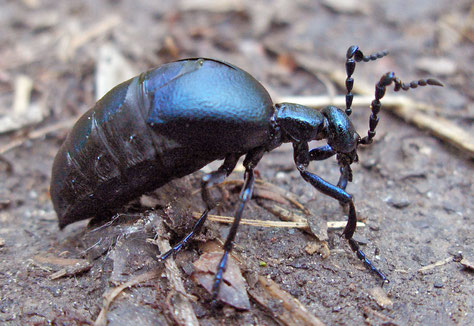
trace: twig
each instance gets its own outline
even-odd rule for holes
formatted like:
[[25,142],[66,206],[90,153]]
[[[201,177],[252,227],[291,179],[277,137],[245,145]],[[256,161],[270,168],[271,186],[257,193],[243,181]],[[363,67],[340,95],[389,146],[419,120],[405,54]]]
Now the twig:
[[[294,228],[305,229],[310,227],[307,221],[299,221],[295,222],[291,221],[271,221],[265,220],[245,219],[241,219],[240,224],[243,225],[248,225],[260,227],[290,228]],[[230,224],[234,222],[234,217],[230,217],[217,215],[208,215],[208,220],[215,222]],[[345,221],[327,221],[328,228],[343,228],[348,223]],[[201,213],[197,212],[192,213],[193,218],[198,219],[201,215]],[[363,227],[366,225],[361,222],[357,222],[357,227]]]
[[119,16],[115,15],[111,15],[107,17],[104,17],[97,23],[84,30],[81,30],[81,32],[74,36],[70,42],[68,47],[62,57],[63,60],[72,58],[77,50],[79,48],[91,40],[107,33],[112,29],[120,24],[122,20]]
[[436,267],[442,266],[452,261],[453,261],[453,257],[448,257],[444,259],[436,262],[432,264],[425,266],[419,269],[418,272],[422,273],[435,268]]
[[94,324],[96,326],[103,326],[107,325],[106,315],[108,311],[111,304],[118,295],[125,289],[150,280],[159,277],[160,273],[160,270],[153,270],[137,276],[133,278],[129,281],[119,286],[114,288],[107,292],[104,296],[104,303],[102,308]]
[[[241,219],[240,224],[243,225],[248,225],[260,227],[264,227],[287,228],[297,228],[304,229],[309,227],[307,222],[298,222],[276,221],[270,221],[250,219]],[[211,221],[224,223],[229,224],[233,223],[235,217],[231,217],[216,215],[208,215],[207,219]],[[193,212],[193,217],[197,219],[199,218],[201,214],[197,212]]]
[[70,119],[62,121],[34,130],[30,132],[25,136],[20,138],[15,139],[5,145],[0,147],[0,155],[1,155],[15,148],[20,146],[26,142],[26,141],[40,138],[50,133],[63,129],[69,129],[73,125],[76,120],[77,122],[78,116]]

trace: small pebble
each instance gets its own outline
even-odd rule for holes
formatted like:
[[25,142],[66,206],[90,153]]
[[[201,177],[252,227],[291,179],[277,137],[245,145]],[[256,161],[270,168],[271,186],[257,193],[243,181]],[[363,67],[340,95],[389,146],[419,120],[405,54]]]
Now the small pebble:
[[444,283],[443,282],[438,280],[439,281],[435,281],[433,285],[434,285],[435,288],[442,288],[444,287]]
[[398,209],[402,209],[407,207],[412,203],[406,198],[400,198],[394,197],[396,198],[390,197],[385,200],[385,201],[390,205]]
[[442,76],[447,76],[455,74],[457,69],[456,63],[452,60],[445,58],[437,58],[426,57],[419,59],[416,63],[416,67],[421,70],[428,72],[433,75]]
[[334,312],[338,312],[342,310],[341,306],[335,306],[337,307],[333,307],[332,311]]

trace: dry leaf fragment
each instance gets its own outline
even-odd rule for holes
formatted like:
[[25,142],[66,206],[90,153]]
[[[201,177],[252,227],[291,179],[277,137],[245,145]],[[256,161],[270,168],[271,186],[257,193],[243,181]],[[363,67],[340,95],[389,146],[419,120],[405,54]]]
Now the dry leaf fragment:
[[308,311],[304,305],[290,294],[282,290],[277,283],[263,276],[259,276],[255,289],[249,290],[251,296],[263,309],[267,310],[276,321],[280,324],[290,326],[298,326],[302,325],[315,326],[324,326],[324,323]]
[[[224,272],[223,279],[218,296],[218,299],[225,303],[238,309],[246,310],[250,309],[250,305],[246,287],[246,283],[242,275],[239,267],[235,259],[229,254],[226,271]],[[212,288],[214,283],[214,279],[217,267],[222,257],[222,252],[209,252],[203,254],[198,260],[193,263],[195,269],[192,276],[193,280],[201,285],[210,293],[212,292]]]

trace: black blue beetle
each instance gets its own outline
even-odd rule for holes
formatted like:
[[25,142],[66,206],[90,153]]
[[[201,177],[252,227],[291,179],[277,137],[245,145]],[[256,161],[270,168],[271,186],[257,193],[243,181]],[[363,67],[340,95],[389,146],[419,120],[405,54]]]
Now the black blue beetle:
[[[293,143],[295,164],[302,177],[319,191],[337,200],[348,208],[348,222],[343,232],[352,249],[362,261],[386,282],[386,276],[377,270],[366,257],[352,238],[356,228],[356,212],[352,198],[345,190],[348,182],[352,181],[351,163],[358,161],[357,146],[372,143],[383,96],[387,87],[393,83],[396,91],[428,85],[443,86],[437,80],[431,79],[403,83],[391,72],[384,75],[376,85],[375,98],[372,103],[368,135],[361,138],[349,118],[351,113],[353,77],[356,62],[374,60],[387,55],[385,51],[365,57],[357,46],[351,46],[347,51],[346,68],[347,73],[346,86],[347,90],[345,111],[333,106],[319,110],[292,103],[274,104],[265,88],[248,73],[228,63],[212,59],[199,58],[176,61],[144,73],[117,86],[108,93],[78,120],[54,159],[50,193],[58,216],[60,229],[76,221],[92,217],[99,218],[110,217],[110,213],[142,194],[158,188],[173,179],[187,175],[216,160],[224,159],[222,167],[202,177],[202,196],[207,208],[189,234],[169,251],[159,258],[164,259],[176,252],[201,228],[209,212],[215,205],[209,194],[208,187],[221,182],[233,171],[239,158],[244,155],[245,179],[234,221],[224,245],[224,253],[215,277],[213,296],[217,297],[222,278],[244,208],[252,196],[254,181],[254,169],[264,154],[287,142]],[[337,186],[306,170],[310,162],[323,160],[336,155],[341,174]],[[308,141],[327,139],[327,145],[309,150]]]

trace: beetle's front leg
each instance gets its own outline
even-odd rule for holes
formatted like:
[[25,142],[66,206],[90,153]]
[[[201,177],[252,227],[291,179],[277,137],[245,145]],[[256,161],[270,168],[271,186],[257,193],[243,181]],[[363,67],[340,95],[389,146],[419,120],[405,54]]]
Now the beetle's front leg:
[[327,159],[335,155],[337,151],[334,151],[330,145],[326,145],[319,147],[315,148],[310,151],[309,152],[309,161],[313,161],[316,160],[318,161]]
[[[343,189],[328,182],[315,174],[311,173],[306,170],[309,163],[309,155],[307,143],[294,143],[294,157],[296,165],[303,179],[309,183],[320,192],[337,200],[343,205],[347,205],[349,209],[348,216],[348,221],[343,232],[344,237],[348,240],[351,248],[369,269],[375,272],[384,282],[388,282],[387,277],[374,266],[361,250],[359,244],[352,238],[356,228],[357,219],[355,207],[353,201],[352,196]],[[345,174],[341,171],[341,177]]]
[[[309,151],[309,161],[316,161],[325,160],[335,155],[336,151],[329,145],[319,147],[315,148]],[[348,181],[352,181],[352,174],[350,166],[340,166],[340,177],[337,186],[345,191]]]

